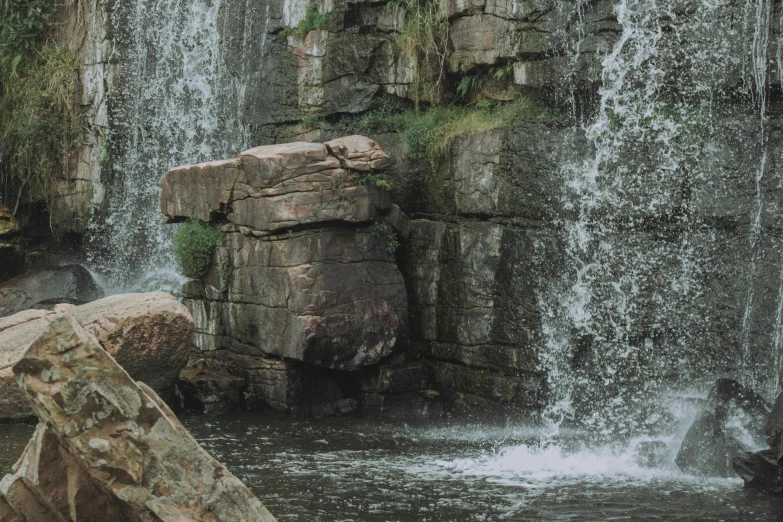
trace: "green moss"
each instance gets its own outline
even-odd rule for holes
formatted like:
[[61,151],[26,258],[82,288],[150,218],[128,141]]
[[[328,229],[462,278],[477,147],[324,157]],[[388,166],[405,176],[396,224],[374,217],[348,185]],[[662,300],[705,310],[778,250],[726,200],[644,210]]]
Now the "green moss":
[[3,144],[0,161],[0,184],[9,192],[1,196],[12,206],[17,205],[26,190],[29,199],[49,201],[51,180],[66,168],[82,131],[81,115],[76,98],[78,63],[66,46],[57,44],[50,40],[56,26],[56,12],[62,2],[40,0],[8,1],[0,0],[0,92],[0,140]]
[[219,230],[202,221],[191,219],[180,225],[175,235],[173,247],[176,261],[183,275],[193,279],[199,279],[205,276],[210,266],[214,253],[224,238],[225,234]]
[[363,185],[373,186],[383,191],[389,191],[393,187],[384,174],[354,173],[351,174],[352,178],[354,182]]

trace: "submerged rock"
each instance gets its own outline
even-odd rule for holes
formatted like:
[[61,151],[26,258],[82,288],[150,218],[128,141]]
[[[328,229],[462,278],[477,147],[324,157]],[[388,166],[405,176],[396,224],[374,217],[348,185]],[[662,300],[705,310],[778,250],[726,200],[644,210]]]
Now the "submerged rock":
[[770,448],[753,453],[747,453],[734,459],[732,465],[735,472],[744,480],[746,489],[758,492],[781,494],[783,490],[783,393],[781,393],[773,406],[764,426],[764,432],[767,437],[767,442]]
[[20,385],[32,401],[34,411],[42,423],[14,473],[0,482],[0,514],[3,504],[37,522],[71,520],[75,522],[95,520],[140,521],[168,520],[224,522],[246,521],[271,522],[276,520],[242,483],[202,449],[151,388],[142,383],[136,383],[72,317],[62,315],[53,319],[46,329],[29,347],[13,369]]
[[759,492],[776,493],[783,491],[783,482],[775,450],[770,449],[752,453],[748,453],[743,457],[735,457],[732,461],[732,466],[737,475],[744,480],[746,489]]
[[743,458],[748,452],[764,446],[764,429],[770,408],[767,402],[758,394],[729,379],[719,379],[708,396],[708,402],[705,410],[688,431],[683,441],[675,462],[682,471],[699,475],[729,477],[736,476],[732,464],[735,459]]
[[[162,292],[143,294],[129,294],[113,296],[67,310],[88,332],[96,337],[100,343],[135,380],[142,381],[160,393],[173,385],[188,359],[193,331],[193,321],[187,309],[172,296]],[[0,419],[20,419],[32,415],[28,400],[21,394],[11,372],[12,365],[19,359],[27,345],[47,328],[56,313],[40,310],[28,310],[0,320]]]
[[43,303],[42,309],[60,303],[83,304],[103,297],[104,292],[97,284],[88,270],[80,265],[68,265],[60,267],[47,268],[26,273],[7,281],[0,286],[0,317],[7,316],[22,311],[36,307],[39,303]]

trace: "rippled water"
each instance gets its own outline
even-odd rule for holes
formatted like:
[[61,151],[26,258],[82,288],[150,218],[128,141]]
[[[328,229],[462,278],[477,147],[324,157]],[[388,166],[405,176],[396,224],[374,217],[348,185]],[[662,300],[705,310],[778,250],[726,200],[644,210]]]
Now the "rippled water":
[[768,520],[783,511],[781,502],[744,495],[740,479],[702,479],[681,474],[672,464],[675,450],[670,447],[662,466],[654,470],[640,465],[638,451],[641,441],[631,441],[622,446],[607,445],[585,450],[576,432],[542,448],[538,431],[522,426],[493,427],[462,425],[420,426],[353,419],[329,419],[305,421],[240,417],[228,419],[188,418],[185,423],[208,450],[240,477],[280,520],[359,521],[624,520]]
[[[607,445],[585,450],[575,432],[542,449],[538,431],[522,426],[493,427],[462,425],[420,426],[345,418],[301,421],[243,416],[228,418],[189,417],[182,420],[200,442],[256,493],[279,520],[326,521],[528,521],[591,520],[756,521],[778,519],[783,510],[783,501],[745,495],[739,479],[704,479],[681,474],[671,463],[672,453],[661,467],[653,469],[640,465],[638,451],[640,441],[632,441],[622,447]],[[0,464],[7,469],[21,452],[33,429],[26,426],[0,426]]]

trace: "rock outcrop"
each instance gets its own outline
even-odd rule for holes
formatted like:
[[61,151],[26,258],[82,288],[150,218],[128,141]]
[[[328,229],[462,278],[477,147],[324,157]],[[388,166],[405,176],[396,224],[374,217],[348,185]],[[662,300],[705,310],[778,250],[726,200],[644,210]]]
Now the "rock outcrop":
[[[95,336],[106,351],[115,358],[134,379],[143,382],[158,392],[164,391],[175,383],[179,373],[188,361],[193,331],[193,321],[188,310],[171,295],[160,292],[145,294],[128,294],[114,296],[66,310],[67,314],[79,322],[86,331]],[[20,392],[11,372],[12,367],[22,354],[27,345],[44,331],[57,313],[41,310],[28,310],[0,320],[0,419],[18,419],[28,417],[32,414],[28,401]]]
[[676,463],[683,471],[697,475],[730,477],[735,475],[732,465],[733,461],[750,450],[763,446],[765,425],[770,408],[764,399],[756,393],[729,379],[720,379],[711,390],[704,411],[687,432],[676,458]]
[[[411,218],[411,236],[397,257],[410,292],[412,338],[422,357],[432,362],[432,384],[453,400],[483,414],[488,406],[525,410],[542,403],[546,355],[558,349],[559,368],[573,367],[576,382],[596,381],[574,390],[573,403],[590,410],[602,392],[604,370],[622,368],[624,386],[605,395],[637,393],[626,405],[650,396],[647,384],[673,378],[686,366],[690,375],[723,375],[736,370],[736,360],[753,373],[767,373],[779,320],[781,206],[776,159],[781,155],[780,61],[776,46],[782,32],[778,3],[729,1],[702,8],[687,0],[658,4],[639,2],[617,12],[614,2],[436,0],[438,23],[431,27],[440,52],[409,52],[404,10],[388,2],[317,2],[322,27],[304,35],[293,29],[307,16],[310,0],[223,1],[218,8],[193,9],[186,3],[139,10],[131,3],[107,4],[90,0],[69,11],[69,41],[78,54],[90,133],[72,171],[55,189],[53,226],[78,232],[90,208],[126,210],[101,232],[111,240],[121,269],[126,244],[154,241],[156,234],[123,235],[127,218],[155,222],[147,197],[119,183],[101,184],[112,165],[131,173],[142,187],[175,155],[184,163],[211,150],[230,150],[242,143],[271,144],[305,140],[323,142],[346,134],[367,133],[397,160],[394,200]],[[396,111],[417,103],[450,99],[462,85],[475,86],[464,98],[492,103],[521,102],[521,122],[460,137],[435,173],[422,158],[407,162]],[[191,187],[177,183],[171,214],[223,220],[230,214],[253,236],[332,214],[348,223],[372,214],[370,207],[343,215],[333,195],[297,194],[295,188],[250,187],[240,199],[221,191],[185,198]],[[251,348],[232,347],[235,369],[254,363],[253,378],[282,398],[303,371],[295,360],[261,359]],[[216,315],[221,299],[201,297],[207,289],[191,287],[193,299],[205,303],[200,313]],[[229,161],[212,167],[217,187],[240,171]],[[224,337],[223,323],[207,320],[199,343]],[[180,76],[201,87],[198,96],[171,79]],[[591,296],[583,313],[570,309],[580,296]],[[160,34],[168,42],[158,53],[147,53]],[[585,134],[584,125],[597,120],[607,127]],[[604,137],[609,150],[595,151],[595,135]],[[287,206],[293,200],[315,202],[306,209]],[[633,51],[649,52],[656,60],[638,60]],[[599,165],[603,170],[597,178],[582,166]],[[123,89],[123,78],[130,78],[139,89]],[[607,347],[619,335],[622,349]],[[136,129],[146,129],[143,148]],[[752,375],[758,383],[772,375]]]
[[[390,159],[373,140],[356,135],[321,144],[301,143],[254,148],[241,154],[239,158],[173,169],[163,177],[161,206],[167,221],[194,218],[221,224],[228,234],[205,278],[184,285],[185,302],[196,320],[196,351],[212,367],[248,379],[249,393],[278,410],[294,410],[316,401],[318,411],[335,410],[339,401],[351,394],[348,373],[376,364],[405,345],[407,334],[407,294],[393,254],[396,231],[382,222],[395,211],[386,192],[377,186],[379,171],[390,164]],[[304,399],[315,373],[332,391]]]
[[33,308],[51,309],[54,305],[61,303],[82,304],[102,298],[104,293],[87,269],[80,265],[65,265],[67,266],[47,268],[31,271],[7,281],[0,286],[0,317],[2,317]]
[[144,384],[135,382],[73,317],[60,315],[54,318],[43,333],[29,346],[13,370],[22,388],[32,401],[33,408],[41,423],[13,474],[5,477],[0,484],[0,510],[11,511],[37,522],[108,520],[129,521],[154,520],[185,520],[197,522],[274,522],[274,518],[242,483],[202,449],[153,390]]

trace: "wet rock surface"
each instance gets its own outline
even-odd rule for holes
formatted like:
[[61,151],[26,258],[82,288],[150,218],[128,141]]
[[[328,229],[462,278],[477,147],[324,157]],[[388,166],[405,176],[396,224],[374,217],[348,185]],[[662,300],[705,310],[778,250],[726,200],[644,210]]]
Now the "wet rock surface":
[[32,308],[45,308],[61,303],[83,304],[103,297],[104,293],[87,269],[80,265],[67,265],[67,266],[47,268],[31,271],[7,281],[0,286],[0,317],[6,316]]
[[[180,371],[188,361],[193,331],[193,322],[189,311],[171,295],[160,292],[145,294],[128,294],[114,296],[65,310],[87,331],[95,336],[106,351],[112,355],[134,379],[144,382],[159,393],[165,391],[174,384]],[[12,366],[22,354],[28,344],[44,331],[57,313],[41,310],[30,310],[0,319],[0,419],[11,420],[31,417],[30,403],[20,392],[11,371]]]
[[40,522],[110,520],[275,521],[272,516],[245,486],[199,446],[154,391],[143,383],[136,383],[73,317],[60,315],[52,319],[45,330],[25,351],[24,355],[14,366],[13,371],[41,423],[13,474],[6,476],[0,484],[0,507]]
[[719,379],[710,391],[704,411],[687,432],[676,458],[676,465],[685,472],[700,475],[729,477],[736,476],[731,462],[746,453],[764,445],[764,429],[770,410],[769,404],[755,392],[730,379]]

